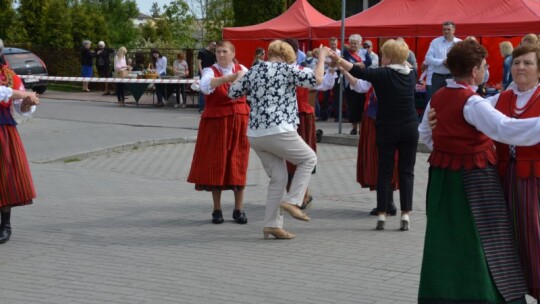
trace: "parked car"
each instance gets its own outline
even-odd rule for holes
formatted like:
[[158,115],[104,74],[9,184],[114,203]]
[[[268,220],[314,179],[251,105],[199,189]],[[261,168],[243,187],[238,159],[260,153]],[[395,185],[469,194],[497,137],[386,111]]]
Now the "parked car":
[[[30,51],[18,48],[5,47],[2,55],[4,60],[11,69],[18,75],[41,75],[48,76],[46,66],[42,60],[36,55]],[[31,89],[40,95],[45,92],[47,87],[47,81],[43,80],[29,79],[23,79],[23,82],[26,89]]]

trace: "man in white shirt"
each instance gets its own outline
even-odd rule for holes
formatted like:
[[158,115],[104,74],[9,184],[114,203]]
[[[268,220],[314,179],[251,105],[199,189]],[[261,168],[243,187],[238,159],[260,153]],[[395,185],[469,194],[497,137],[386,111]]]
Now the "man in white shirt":
[[[332,107],[333,108],[329,109],[330,103],[330,90],[328,90],[323,93],[323,101],[321,105],[319,120],[322,121],[327,121],[329,114],[332,110],[336,113],[335,117],[335,121],[338,121],[338,102],[340,85],[339,81],[339,70],[335,72],[338,74],[338,75],[335,79],[334,85],[332,89],[333,95],[333,102]],[[329,48],[338,55],[341,56],[341,52],[338,48],[338,39],[335,37],[331,37],[329,40]],[[331,62],[331,58],[327,56],[325,63],[325,68],[326,70]]]
[[442,87],[446,86],[446,79],[452,78],[452,76],[446,65],[446,58],[448,51],[454,46],[452,45],[462,40],[454,36],[455,30],[455,24],[451,21],[445,21],[443,24],[443,36],[434,39],[431,43],[425,58],[425,63],[431,66],[433,71],[431,92],[433,94]]

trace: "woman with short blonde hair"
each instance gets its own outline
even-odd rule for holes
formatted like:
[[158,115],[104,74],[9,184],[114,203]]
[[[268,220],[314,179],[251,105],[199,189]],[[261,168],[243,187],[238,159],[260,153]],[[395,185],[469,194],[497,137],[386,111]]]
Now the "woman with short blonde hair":
[[[117,72],[127,70],[131,70],[131,67],[127,65],[126,59],[127,49],[123,46],[118,49],[116,54],[114,58],[114,68],[115,72]],[[122,83],[117,83],[116,86],[116,92],[118,104],[122,106],[124,105],[124,101],[126,98],[124,92],[124,87]]]
[[342,59],[335,53],[331,53],[330,57],[343,69],[355,77],[370,82],[377,95],[378,107],[375,125],[377,130],[376,139],[378,157],[377,202],[378,219],[376,227],[377,230],[384,230],[391,184],[392,173],[397,151],[400,192],[401,215],[400,230],[404,231],[409,230],[409,214],[412,209],[413,200],[414,170],[418,140],[418,117],[416,112],[414,95],[416,82],[416,72],[406,64],[409,49],[406,42],[389,39],[382,47],[382,66],[378,68],[367,68]]
[[268,48],[268,57],[279,57],[283,59],[283,61],[289,64],[293,64],[296,60],[296,54],[290,44],[280,40],[276,40],[272,42],[271,42]]

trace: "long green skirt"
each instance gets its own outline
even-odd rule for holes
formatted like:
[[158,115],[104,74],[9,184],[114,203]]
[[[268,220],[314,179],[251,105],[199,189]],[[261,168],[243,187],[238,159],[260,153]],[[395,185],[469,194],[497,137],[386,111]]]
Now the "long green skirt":
[[438,168],[431,168],[430,179],[427,196],[427,224],[421,273],[418,303],[506,303],[497,289],[490,274],[477,228],[468,202],[466,198],[461,172],[446,170]]

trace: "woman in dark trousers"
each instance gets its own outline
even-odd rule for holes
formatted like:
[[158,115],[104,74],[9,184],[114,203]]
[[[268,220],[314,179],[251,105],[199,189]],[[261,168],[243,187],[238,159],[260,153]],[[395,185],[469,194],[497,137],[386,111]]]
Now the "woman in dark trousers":
[[340,67],[355,77],[370,82],[377,93],[378,101],[378,110],[376,120],[376,139],[378,155],[377,201],[378,219],[376,229],[383,230],[385,226],[387,204],[396,150],[398,154],[398,170],[400,190],[401,216],[400,230],[404,231],[409,229],[409,213],[412,209],[414,177],[414,170],[418,140],[418,118],[415,108],[414,94],[416,79],[416,73],[405,64],[409,48],[405,42],[390,39],[382,47],[382,67],[373,69],[362,68],[342,59],[334,53],[331,54],[332,59],[336,61]]

